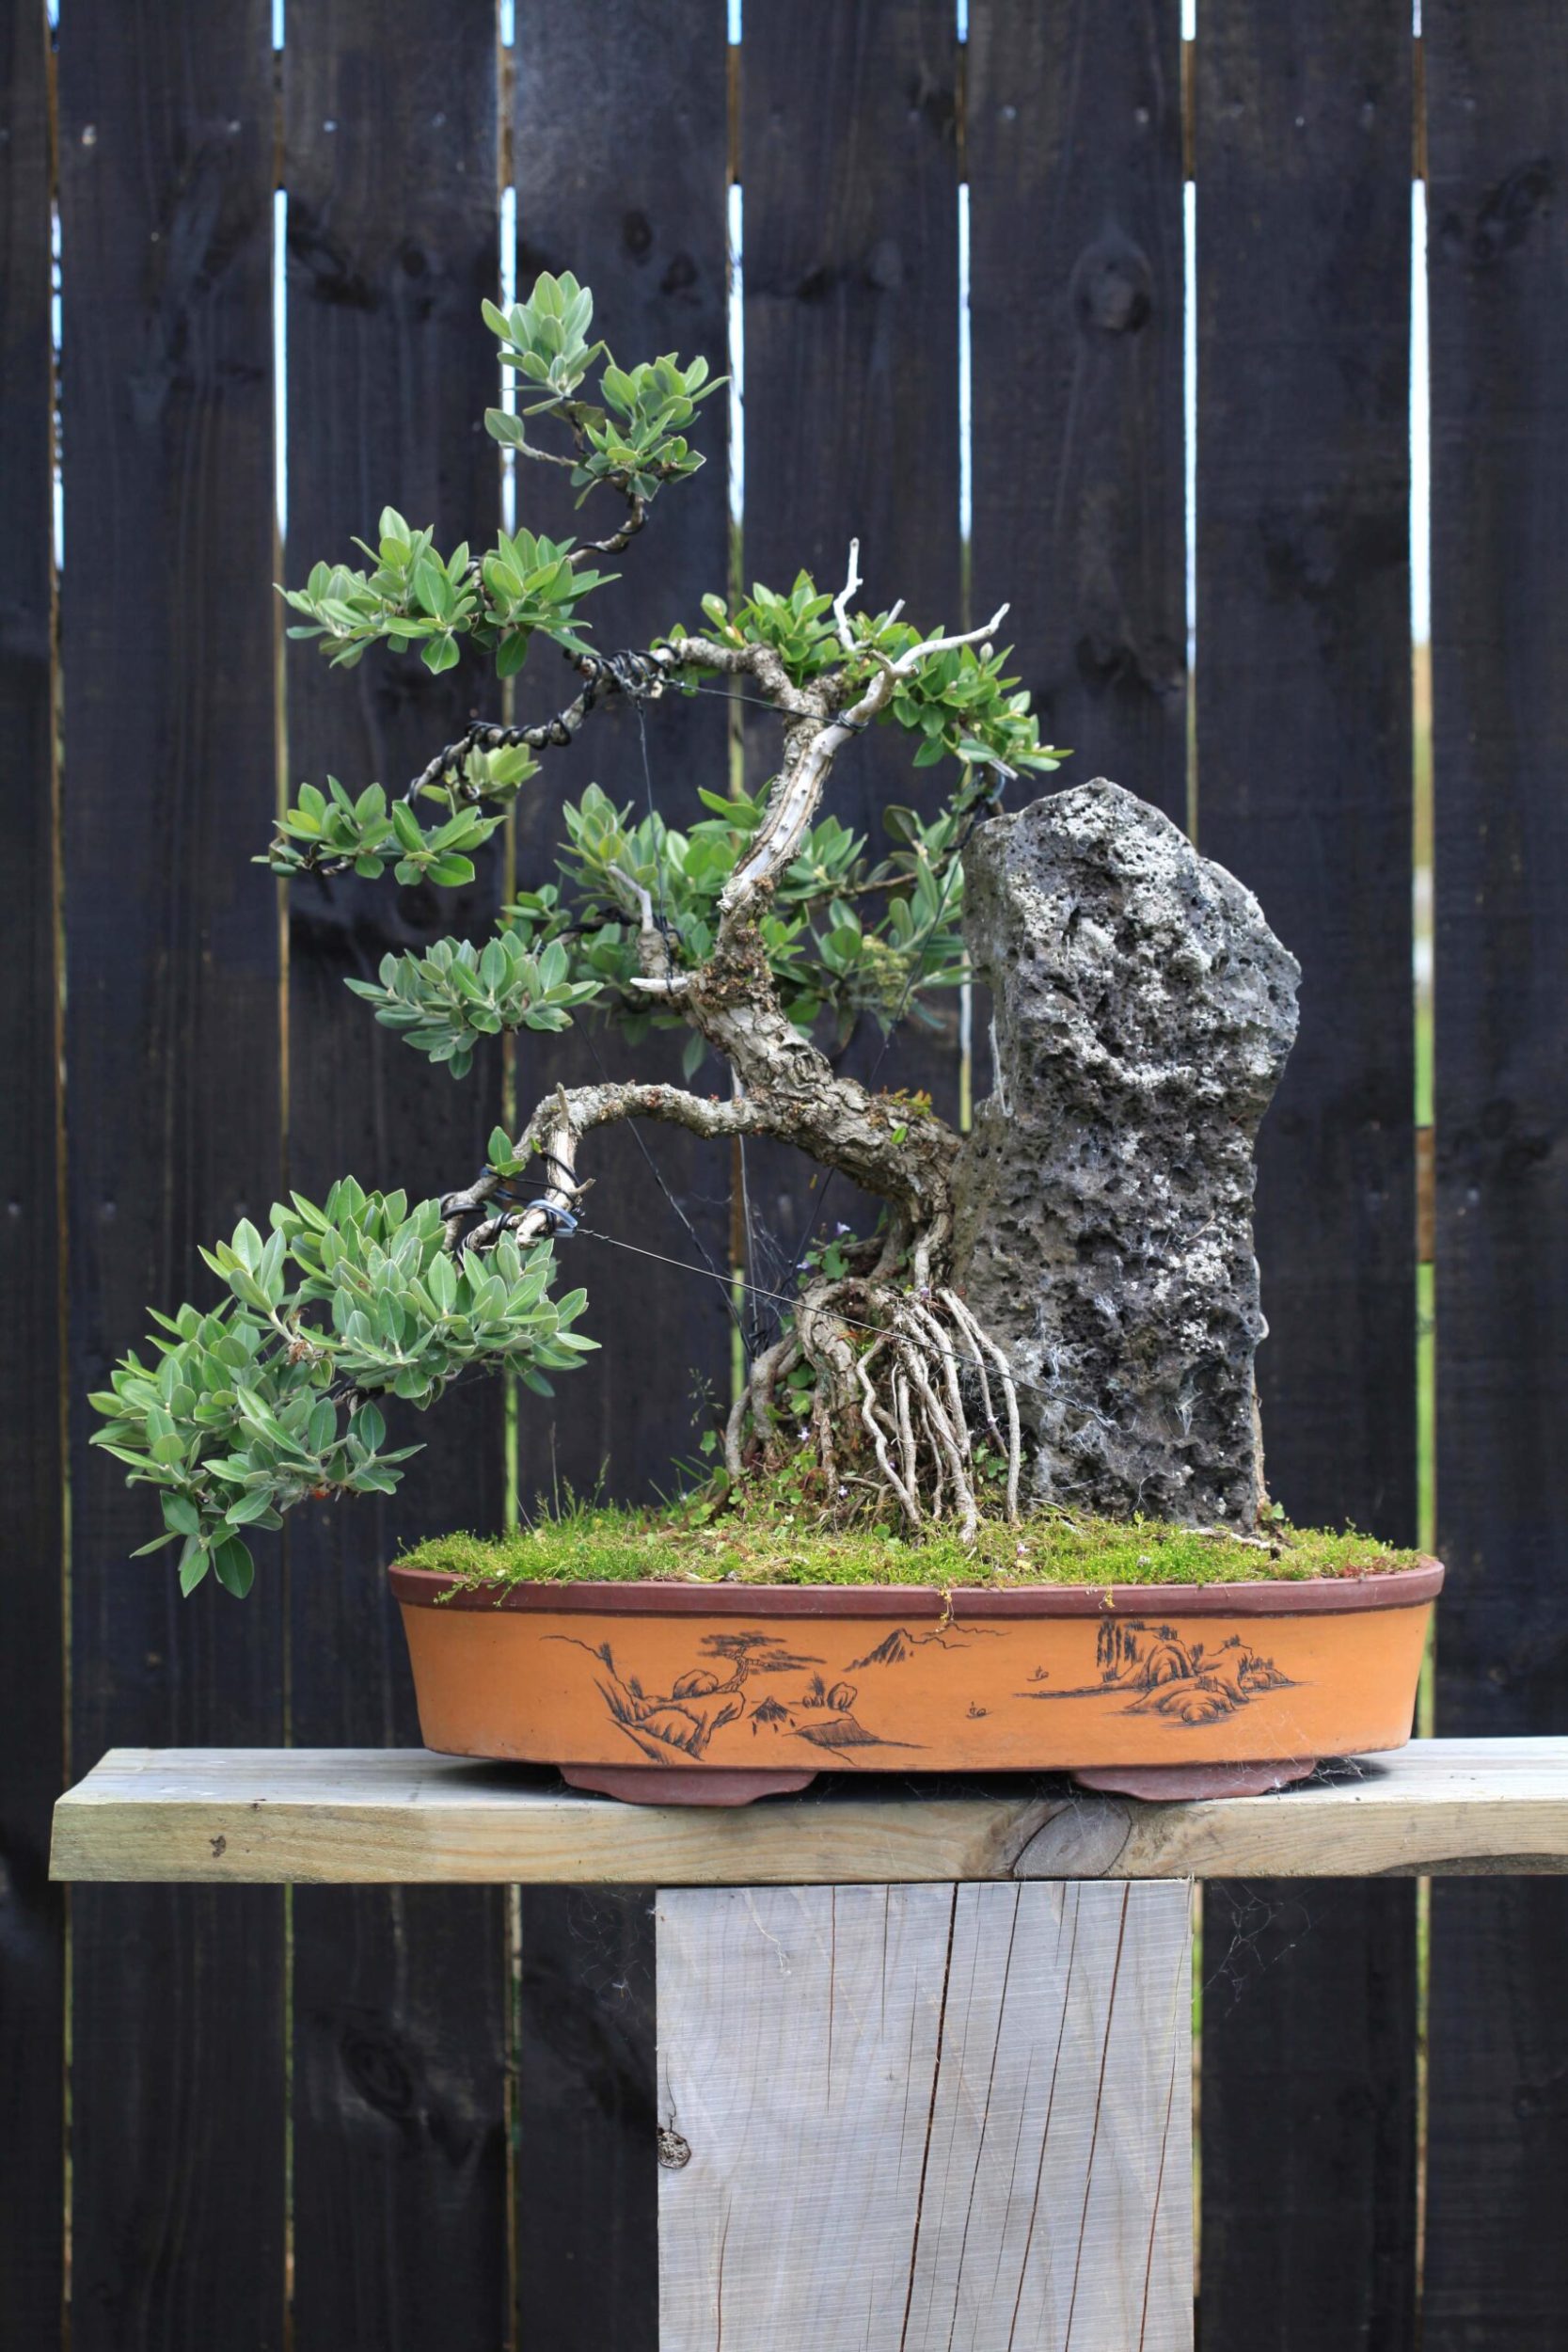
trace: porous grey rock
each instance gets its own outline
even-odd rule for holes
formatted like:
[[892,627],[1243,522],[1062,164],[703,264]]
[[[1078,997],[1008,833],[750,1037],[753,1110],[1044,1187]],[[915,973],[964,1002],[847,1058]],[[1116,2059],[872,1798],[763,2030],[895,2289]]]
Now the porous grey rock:
[[992,993],[995,1092],[980,1108],[958,1168],[955,1272],[971,1308],[1009,1352],[1021,1388],[1035,1496],[1124,1518],[1135,1512],[1194,1523],[1252,1524],[1265,1498],[1254,1383],[1254,1353],[1265,1331],[1253,1241],[1254,1139],[1295,1037],[1298,964],[1272,933],[1254,897],[1225,869],[1202,858],[1170,819],[1113,783],[1100,778],[979,826],[965,853],[966,926],[974,965]]

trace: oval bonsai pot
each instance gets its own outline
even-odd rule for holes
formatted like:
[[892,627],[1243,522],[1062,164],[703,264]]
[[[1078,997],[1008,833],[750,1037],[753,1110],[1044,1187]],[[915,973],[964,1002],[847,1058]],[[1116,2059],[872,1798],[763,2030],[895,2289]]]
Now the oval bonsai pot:
[[1425,1638],[1444,1570],[1427,1559],[1411,1568],[1363,1577],[1187,1586],[963,1588],[626,1581],[466,1587],[455,1575],[395,1566],[389,1573],[407,1635],[424,1744],[444,1754],[555,1765],[573,1785],[637,1802],[725,1804],[803,1787],[819,1772],[1069,1772],[1085,1786],[1157,1798],[1257,1793],[1305,1776],[1323,1759],[1398,1748],[1409,1739]]

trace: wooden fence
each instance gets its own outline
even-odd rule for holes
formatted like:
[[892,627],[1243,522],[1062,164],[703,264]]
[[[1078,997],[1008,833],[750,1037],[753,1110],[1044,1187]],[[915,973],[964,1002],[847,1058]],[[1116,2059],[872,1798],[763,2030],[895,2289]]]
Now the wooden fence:
[[[839,574],[852,531],[872,595],[944,618],[1011,596],[1020,667],[1074,762],[1194,820],[1307,964],[1301,1041],[1265,1131],[1259,1225],[1272,1336],[1263,1359],[1271,1485],[1299,1516],[1417,1534],[1418,1165],[1435,1166],[1436,1497],[1449,1570],[1434,1720],[1448,1733],[1560,1730],[1568,1698],[1568,28],[1553,0],[0,0],[0,737],[8,915],[0,1434],[0,2352],[652,2347],[652,1927],[645,1894],[82,1887],[67,1905],[44,1879],[49,1806],[109,1743],[408,1743],[408,1686],[380,1569],[408,1534],[495,1523],[505,1508],[506,1438],[499,1395],[455,1403],[395,1504],[303,1517],[243,1608],[207,1588],[182,1604],[165,1562],[130,1563],[146,1502],[90,1452],[85,1394],[163,1303],[203,1282],[197,1244],[287,1184],[364,1179],[436,1189],[477,1166],[503,1091],[499,1066],[458,1088],[377,1031],[341,985],[387,948],[483,923],[502,900],[499,858],[459,899],[303,885],[281,913],[251,861],[283,777],[401,781],[476,691],[390,663],[284,662],[273,578],[344,550],[388,497],[450,542],[499,514],[493,365],[477,316],[515,218],[516,276],[569,265],[626,349],[719,357],[734,189],[743,208],[744,579]],[[1212,1887],[1205,1899],[1201,2113],[1203,2352],[1546,2352],[1568,2320],[1568,1894],[1508,1879]],[[602,1247],[584,1256],[609,1352],[521,1418],[524,1482],[643,1489],[693,1443],[689,1385],[728,1382],[722,1286]],[[1429,221],[1435,911],[1434,1154],[1416,1129],[1409,405],[1413,172]],[[700,482],[628,552],[615,627],[628,643],[690,613],[733,564],[721,418]],[[723,778],[731,714],[718,698],[650,717],[656,787],[672,813]],[[693,1247],[624,1138],[596,1157],[598,1223],[689,1259]],[[733,1249],[733,1169],[657,1137],[658,1167],[719,1264]],[[1196,319],[1196,700],[1187,662],[1184,302]],[[750,1198],[788,1260],[803,1220],[797,1170],[758,1152]],[[610,730],[549,775],[641,788],[636,730]],[[847,789],[861,822],[912,795],[892,747],[868,742]],[[957,1106],[956,1031],[887,1069]],[[590,1048],[522,1055],[525,1093]],[[518,822],[526,873],[550,841],[547,807]],[[962,202],[973,398],[960,402]],[[286,549],[277,545],[275,427],[286,433]],[[1184,187],[1196,184],[1196,271],[1187,284]]]

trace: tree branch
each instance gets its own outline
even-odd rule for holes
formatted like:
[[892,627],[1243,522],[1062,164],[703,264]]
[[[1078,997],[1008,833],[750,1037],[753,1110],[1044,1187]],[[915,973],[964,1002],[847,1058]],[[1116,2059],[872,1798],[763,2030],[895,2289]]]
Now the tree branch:
[[[586,682],[575,699],[549,719],[522,726],[475,720],[462,737],[442,748],[406,787],[404,798],[411,803],[427,787],[439,787],[449,773],[460,774],[469,753],[521,747],[535,750],[570,745],[603,692],[662,691],[663,680],[651,657],[635,650],[610,655],[577,655],[569,658]],[[610,542],[599,543],[595,551],[608,551]],[[641,519],[627,529],[641,528]]]
[[[831,696],[820,689],[800,697],[812,707],[800,714],[818,723],[786,740],[785,758],[751,853],[736,867],[720,899],[721,925],[740,915],[762,888],[768,887],[795,857],[821,803],[834,758],[853,736],[874,722],[892,698],[896,684],[932,656],[991,638],[1009,608],[1004,603],[986,624],[972,630],[925,639],[895,660],[877,656],[881,665],[858,700],[836,716],[831,715]],[[847,620],[847,600],[860,586],[858,541],[852,541],[846,585],[833,606],[846,653],[856,651]]]
[[519,727],[475,720],[463,736],[441,749],[408,785],[403,797],[411,803],[427,788],[439,787],[449,774],[460,778],[468,756],[474,751],[489,752],[520,747],[535,750],[570,745],[596,701],[601,680],[595,675],[591,677],[571,704],[546,721]]
[[737,645],[708,637],[689,635],[656,647],[649,659],[669,673],[690,668],[710,669],[727,676],[750,675],[755,678],[767,698],[787,718],[821,721],[827,714],[819,690],[794,686],[780,654],[771,646],[750,642]]
[[853,657],[855,647],[847,610],[849,601],[863,584],[859,569],[860,542],[857,536],[850,541],[846,580],[832,605],[838,639],[847,657]]

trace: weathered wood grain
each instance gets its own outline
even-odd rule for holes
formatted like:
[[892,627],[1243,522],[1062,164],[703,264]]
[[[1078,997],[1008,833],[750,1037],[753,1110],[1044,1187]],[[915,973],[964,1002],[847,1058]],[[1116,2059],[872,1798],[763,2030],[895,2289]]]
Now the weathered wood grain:
[[[273,56],[267,0],[214,10],[193,0],[85,1],[60,24],[58,156],[62,248],[62,447],[71,451],[61,612],[70,1337],[71,1743],[85,1756],[116,1740],[283,1738],[283,1594],[267,1560],[243,1610],[212,1581],[182,1602],[167,1557],[131,1558],[160,1525],[150,1495],[87,1440],[95,1422],[85,1399],[147,1328],[147,1306],[218,1295],[197,1251],[280,1188],[278,957],[275,896],[249,861],[274,812]],[[197,2342],[274,2352],[284,2335],[283,1906],[264,1894],[220,1905],[203,1891],[103,1895],[86,1891],[71,1906],[71,2341],[80,2352],[180,2352]]]
[[521,1963],[516,2010],[515,2216],[521,2340],[563,2352],[657,2352],[657,2175],[648,2156],[656,2128],[655,1964],[652,1887],[558,1884],[527,1886],[521,1893]]
[[[1201,0],[1194,72],[1197,350],[1196,749],[1198,844],[1255,890],[1273,927],[1304,963],[1299,1040],[1259,1139],[1257,1224],[1269,1336],[1258,1358],[1270,1491],[1302,1523],[1355,1523],[1399,1543],[1414,1540],[1416,1496],[1409,538],[1410,15],[1396,0],[1335,0],[1307,11]],[[1286,1937],[1240,1998],[1205,2006],[1203,2327],[1208,2352],[1333,2352],[1361,2340],[1403,2352],[1415,2342],[1416,1913],[1408,1889],[1322,1889],[1308,1932]],[[1209,1939],[1224,1946],[1233,1898],[1210,1895]]]
[[[1450,1572],[1436,1647],[1436,1716],[1443,1729],[1473,1736],[1554,1728],[1568,1719],[1568,1600],[1560,1540],[1568,1508],[1562,1400],[1568,1378],[1568,1065],[1563,1025],[1564,942],[1568,927],[1568,612],[1561,588],[1568,492],[1568,39],[1553,0],[1515,0],[1504,8],[1437,0],[1424,10],[1431,352],[1437,1194],[1437,1511]],[[1568,1906],[1562,1888],[1499,1885],[1433,1890],[1431,1949],[1429,2209],[1423,2340],[1427,2352],[1544,2352],[1562,2342],[1568,2304],[1568,2233],[1543,2221],[1568,2202]]]
[[[965,158],[970,189],[970,305],[973,349],[973,567],[979,615],[1010,597],[1004,637],[1041,714],[1041,734],[1074,752],[1062,785],[1104,774],[1185,821],[1187,731],[1182,372],[1182,147],[1180,11],[1136,0],[1078,0],[1044,8],[1034,0],[972,0],[965,89]],[[1043,778],[1014,794],[1020,803],[1051,785]]]
[[32,2352],[58,2329],[62,2299],[65,2090],[64,1909],[47,1882],[48,1820],[66,1737],[61,1577],[66,1493],[59,1397],[65,1372],[60,1270],[57,965],[54,731],[50,148],[47,21],[28,0],[8,0],[0,9],[0,448],[6,452],[0,510],[8,556],[0,600],[0,819],[7,844],[8,984],[0,995],[0,1067],[6,1077],[7,1111],[0,1122],[0,1295],[6,1297],[9,1342],[0,1358],[0,1487],[7,1499],[8,1539],[0,1607],[0,2080],[6,2086],[7,2125],[0,2145],[0,2352]]
[[[285,577],[296,583],[315,560],[356,561],[352,533],[372,541],[383,503],[435,530],[443,552],[464,538],[483,548],[499,517],[499,461],[482,423],[499,377],[479,302],[499,290],[498,83],[494,11],[479,5],[436,13],[416,0],[325,0],[289,13],[281,68],[287,222],[288,493]],[[453,2346],[499,2344],[507,2331],[506,1939],[500,1898],[409,1888],[385,1894],[303,1890],[293,1908],[294,2346],[304,2352],[364,2341],[398,2352],[440,2338]],[[491,844],[467,890],[404,889],[349,877],[301,879],[290,887],[290,1180],[314,1200],[341,1173],[418,1199],[472,1176],[503,1103],[499,1051],[483,1052],[462,1086],[374,1022],[343,979],[373,976],[381,957],[447,936],[483,938],[502,896],[499,844]],[[418,1738],[401,1628],[388,1603],[383,1564],[401,1543],[440,1527],[499,1528],[503,1515],[502,1398],[492,1381],[425,1418],[404,1410],[402,1441],[424,1446],[394,1500],[300,1508],[289,1524],[292,1738],[327,1743]],[[395,793],[476,707],[492,709],[477,657],[442,679],[378,647],[354,671],[331,670],[313,642],[288,647],[288,784],[337,774],[356,792],[374,778]]]
[[[594,293],[594,328],[624,365],[673,351],[726,373],[728,65],[724,0],[682,0],[677,35],[667,0],[614,0],[585,10],[576,0],[531,0],[517,11],[513,136],[519,297],[542,269],[572,272]],[[571,1277],[590,1291],[583,1327],[602,1347],[546,1401],[520,1391],[520,1483],[526,1505],[572,1488],[641,1500],[671,1487],[673,1462],[696,1459],[700,1437],[728,1403],[731,1328],[724,1288],[704,1272],[729,1266],[729,1148],[653,1124],[596,1133],[583,1158],[594,1186],[586,1222],[610,1236],[698,1267],[695,1274],[584,1238],[571,1247]],[[595,782],[639,821],[651,803],[672,827],[684,830],[705,814],[696,793],[728,790],[730,707],[721,690],[633,708],[613,696],[598,707],[574,746],[549,752],[517,815],[518,883],[527,889],[556,882],[562,806]],[[600,567],[617,577],[590,605],[595,643],[606,650],[644,647],[673,626],[703,627],[702,596],[725,590],[728,567],[727,395],[721,391],[700,406],[689,438],[706,461],[700,474],[661,493],[640,537]],[[517,1097],[523,1116],[558,1082],[583,1083],[626,1069],[626,1048],[612,1030],[581,1021],[561,1038],[524,1031],[517,1041]],[[565,475],[517,461],[516,515],[530,529],[579,539],[613,532],[625,510],[603,490],[582,508]],[[553,647],[540,640],[515,687],[519,718],[542,719],[566,699],[570,679]],[[680,1084],[684,1029],[653,1030],[637,1051],[646,1076]],[[703,1093],[727,1081],[710,1057],[691,1080]]]
[[[70,565],[61,578],[63,851],[71,1328],[71,1740],[78,1756],[116,1739],[282,1739],[282,1594],[264,1573],[244,1610],[211,1581],[183,1603],[166,1557],[129,1558],[158,1529],[156,1505],[87,1440],[87,1395],[145,1331],[148,1302],[214,1296],[197,1248],[273,1198],[281,1173],[277,1109],[277,916],[248,859],[273,815],[273,51],[266,0],[215,11],[185,0],[107,7],[89,0],[58,27],[58,205],[61,209],[61,444],[71,450]],[[82,1896],[71,1905],[71,2341],[83,2352],[176,2352],[198,2342],[275,2352],[283,2332],[282,1902],[263,1893],[221,1905],[194,1891]]]
[[[831,0],[801,0],[794,8],[756,9],[743,30],[739,136],[743,196],[747,457],[742,528],[743,576],[786,593],[802,566],[832,593],[842,584],[850,536],[860,537],[867,610],[883,611],[901,596],[921,626],[954,625],[959,609],[957,48],[954,12],[944,0],[871,0],[848,9]],[[908,740],[884,728],[843,755],[833,784],[833,809],[882,853],[881,805],[889,800],[934,805],[929,782],[911,770]],[[758,781],[777,757],[777,727],[764,717],[756,736]]]
[[917,1784],[865,1774],[739,1810],[628,1806],[563,1789],[551,1772],[438,1757],[422,1751],[114,1750],[55,1805],[52,1875],[68,1880],[198,1879],[214,1883],[870,1883],[1080,1877],[1323,1877],[1560,1873],[1568,1869],[1568,1738],[1513,1740],[1425,1740],[1275,1795],[1163,1805],[1070,1791],[1060,1781]]
[[1183,1886],[1056,1885],[736,1889],[662,1893],[658,1900],[660,2352],[698,2352],[721,2342],[739,2352],[812,2352],[825,2344],[889,2352],[1077,2346],[1080,2352],[1174,2352],[1192,2342],[1189,1929]]

